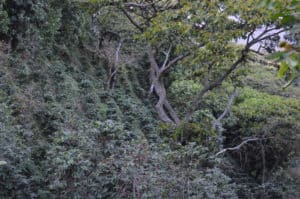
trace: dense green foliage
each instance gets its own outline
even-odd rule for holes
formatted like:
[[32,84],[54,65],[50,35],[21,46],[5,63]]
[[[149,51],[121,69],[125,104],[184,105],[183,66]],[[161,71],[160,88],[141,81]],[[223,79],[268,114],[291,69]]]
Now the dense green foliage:
[[1,27],[0,34],[4,34],[7,33],[8,29],[8,24],[9,24],[7,11],[3,9],[3,4],[1,0],[0,3],[0,23]]
[[[190,120],[177,125],[160,121],[155,108],[156,96],[149,94],[149,60],[145,49],[150,44],[158,62],[163,62],[169,48],[171,58],[187,51],[190,55],[164,74],[161,79],[166,86],[167,95],[181,119],[193,104],[194,97],[208,82],[216,79],[227,71],[243,50],[243,46],[234,44],[232,40],[247,34],[252,28],[272,21],[272,11],[266,13],[264,8],[256,7],[256,1],[183,1],[179,10],[173,0],[146,24],[147,18],[137,15],[141,13],[151,17],[151,11],[134,8],[130,14],[142,25],[143,31],[139,31],[126,17],[122,9],[130,10],[125,1],[110,1],[76,2],[69,0],[0,0],[0,195],[0,199],[55,198],[201,198],[209,199],[259,198],[295,198],[299,196],[299,177],[292,172],[294,168],[299,168],[299,144],[300,94],[299,87],[292,85],[283,91],[274,69],[262,64],[244,61],[219,85],[208,91],[196,108]],[[213,128],[212,124],[224,111],[235,88],[239,91],[231,109],[222,121],[222,131]],[[257,137],[259,141],[248,143],[238,150],[216,155],[223,148],[236,146],[249,137]],[[231,15],[238,16],[247,23],[244,27],[226,17]],[[204,20],[208,24],[201,30],[193,29],[193,23]],[[113,70],[117,71],[112,87],[107,86]],[[222,13],[218,11],[221,2],[227,6]],[[158,1],[159,6],[166,1]]]
[[[288,143],[297,140],[295,132],[299,132],[300,128],[299,124],[300,114],[299,115],[300,100],[292,99],[287,100],[281,97],[258,92],[253,89],[245,87],[241,92],[240,95],[236,100],[236,104],[233,108],[233,113],[235,118],[234,122],[228,125],[227,129],[235,129],[231,132],[228,132],[227,139],[235,139],[234,143],[238,144],[243,137],[247,137],[254,136],[266,138],[262,143],[264,147],[264,151],[266,158],[266,162],[264,166],[269,170],[271,170],[281,164],[289,158],[289,154],[293,151],[293,145]],[[240,159],[241,163],[246,169],[256,172],[257,178],[261,178],[258,168],[263,168],[262,162],[258,161],[261,159],[261,150],[258,143],[257,146],[254,145],[248,148],[246,147],[243,149],[246,151],[244,157]],[[256,153],[257,157],[253,157]]]

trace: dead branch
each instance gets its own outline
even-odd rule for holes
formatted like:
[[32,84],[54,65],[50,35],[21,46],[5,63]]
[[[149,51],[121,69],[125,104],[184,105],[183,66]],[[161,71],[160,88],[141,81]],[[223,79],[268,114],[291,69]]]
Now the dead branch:
[[227,106],[224,110],[222,114],[214,121],[212,127],[214,130],[217,129],[222,129],[222,126],[221,121],[227,114],[231,109],[234,101],[235,97],[239,95],[238,94],[236,87],[234,91],[234,92],[231,96],[228,102]]
[[215,156],[217,156],[228,151],[230,151],[239,150],[241,147],[250,142],[261,140],[262,139],[256,138],[251,138],[249,139],[248,139],[244,141],[238,145],[237,146],[223,149],[216,154]]
[[165,59],[161,67],[161,70],[165,70],[166,66],[166,64],[167,64],[169,60],[170,54],[172,47],[170,46],[167,52],[164,52],[165,56]]
[[108,79],[107,84],[108,89],[112,89],[112,88],[114,84],[114,80],[116,75],[118,71],[120,66],[119,62],[119,58],[122,45],[123,41],[122,39],[120,40],[115,53],[115,59],[112,67],[110,67],[109,71],[109,75]]

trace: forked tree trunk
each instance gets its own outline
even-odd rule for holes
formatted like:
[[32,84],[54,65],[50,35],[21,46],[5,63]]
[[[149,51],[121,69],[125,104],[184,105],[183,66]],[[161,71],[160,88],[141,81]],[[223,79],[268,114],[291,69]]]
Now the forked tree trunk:
[[154,92],[157,96],[158,97],[158,101],[155,107],[157,111],[159,117],[162,121],[170,123],[179,124],[180,120],[175,111],[169,102],[166,95],[166,89],[163,80],[160,78],[162,73],[164,72],[164,68],[163,68],[165,64],[163,66],[159,66],[155,58],[151,48],[149,48],[147,52],[150,62],[150,78],[151,86],[150,93]]

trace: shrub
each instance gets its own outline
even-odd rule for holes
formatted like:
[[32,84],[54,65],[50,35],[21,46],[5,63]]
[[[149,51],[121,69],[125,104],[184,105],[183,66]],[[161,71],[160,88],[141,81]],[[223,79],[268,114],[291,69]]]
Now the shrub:
[[225,134],[227,138],[225,144],[228,146],[235,146],[242,142],[242,140],[248,137],[257,137],[262,139],[261,141],[249,143],[237,152],[233,152],[232,155],[239,160],[240,164],[258,180],[266,180],[271,173],[268,173],[273,169],[284,164],[289,158],[293,151],[294,142],[296,136],[300,129],[300,126],[298,122],[300,118],[300,101],[296,99],[288,99],[263,93],[247,87],[242,90],[233,107],[233,113],[235,117],[235,122],[231,123],[228,122],[226,126],[227,131]]
[[9,21],[8,15],[7,11],[3,9],[3,6],[4,0],[0,0],[0,28],[1,26],[0,31],[0,35],[6,35],[8,31]]

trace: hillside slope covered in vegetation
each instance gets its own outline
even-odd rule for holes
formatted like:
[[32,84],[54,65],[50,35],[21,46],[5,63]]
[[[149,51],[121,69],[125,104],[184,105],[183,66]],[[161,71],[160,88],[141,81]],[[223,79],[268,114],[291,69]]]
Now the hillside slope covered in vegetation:
[[[258,55],[239,45],[232,43],[232,35],[244,34],[235,23],[229,26],[238,29],[234,33],[225,26],[222,16],[214,22],[221,30],[210,38],[208,32],[216,26],[208,27],[200,36],[210,41],[205,48],[196,42],[204,42],[195,36],[195,41],[186,42],[196,33],[188,27],[181,27],[180,20],[182,13],[190,10],[181,11],[171,3],[166,11],[157,14],[158,18],[150,18],[152,11],[138,10],[128,14],[143,25],[140,30],[126,16],[135,4],[115,7],[111,1],[82,3],[66,0],[35,1],[25,0],[0,0],[0,192],[0,199],[55,198],[192,198],[223,199],[246,198],[271,199],[300,198],[299,177],[300,87],[294,83],[282,91],[283,80],[278,80],[276,67],[268,65],[269,61],[259,56],[264,62],[255,61]],[[176,21],[167,28],[175,31],[160,32],[158,21],[165,23]],[[159,68],[165,70],[160,74],[152,70],[155,62],[163,64]],[[238,68],[231,64],[242,52]],[[194,103],[199,90],[206,93]],[[167,16],[168,9],[172,9],[178,16]],[[134,12],[148,16],[143,18],[135,17]],[[171,41],[179,45],[173,48],[167,44]],[[224,79],[217,78],[230,71]],[[207,21],[212,22],[216,11]],[[144,23],[149,16],[151,25]],[[215,42],[223,39],[229,42],[219,43]],[[218,48],[229,50],[223,54]],[[179,33],[183,36],[172,41]],[[147,44],[151,39],[152,50]],[[227,38],[221,38],[226,31]],[[183,33],[186,29],[193,33]],[[159,3],[158,8],[164,9]],[[229,7],[235,7],[228,2]],[[211,5],[212,12],[215,5]]]

